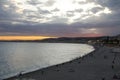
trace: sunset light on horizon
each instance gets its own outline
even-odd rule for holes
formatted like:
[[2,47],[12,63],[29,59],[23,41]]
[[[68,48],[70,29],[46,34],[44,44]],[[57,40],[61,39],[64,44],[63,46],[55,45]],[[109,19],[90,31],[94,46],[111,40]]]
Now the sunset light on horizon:
[[56,38],[54,37],[42,36],[0,36],[0,40],[40,40],[48,38]]

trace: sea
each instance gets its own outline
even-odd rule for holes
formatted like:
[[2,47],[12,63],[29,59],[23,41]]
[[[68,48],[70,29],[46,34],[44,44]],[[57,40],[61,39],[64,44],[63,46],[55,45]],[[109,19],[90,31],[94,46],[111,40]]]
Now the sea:
[[94,49],[94,47],[86,44],[66,43],[47,43],[23,42],[0,42],[0,80],[3,79],[17,75],[22,72],[22,73],[26,73],[34,71],[40,69],[55,65],[66,62],[70,61],[76,58],[81,57],[93,51]]

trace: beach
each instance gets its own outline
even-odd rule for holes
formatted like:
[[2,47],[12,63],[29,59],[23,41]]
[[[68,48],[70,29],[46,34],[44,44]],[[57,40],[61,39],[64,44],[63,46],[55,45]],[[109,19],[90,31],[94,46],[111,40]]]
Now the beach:
[[84,56],[73,60],[68,62],[56,65],[46,68],[41,69],[39,70],[24,74],[21,72],[17,75],[13,77],[4,80],[120,80],[120,51],[119,49],[120,47],[115,48],[115,47],[102,46],[99,46],[95,47],[95,49],[96,50]]

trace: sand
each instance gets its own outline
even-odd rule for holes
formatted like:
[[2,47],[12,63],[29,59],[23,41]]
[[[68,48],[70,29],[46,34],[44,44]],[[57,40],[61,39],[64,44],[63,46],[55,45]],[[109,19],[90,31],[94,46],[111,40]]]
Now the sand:
[[4,80],[120,80],[120,53],[118,49],[120,48],[117,48],[117,49],[112,47],[100,46],[102,47],[96,47],[96,50],[92,52],[89,54],[88,54],[81,58],[78,58],[69,62],[57,65],[42,69],[32,72],[26,74],[22,74],[22,73],[18,75]]

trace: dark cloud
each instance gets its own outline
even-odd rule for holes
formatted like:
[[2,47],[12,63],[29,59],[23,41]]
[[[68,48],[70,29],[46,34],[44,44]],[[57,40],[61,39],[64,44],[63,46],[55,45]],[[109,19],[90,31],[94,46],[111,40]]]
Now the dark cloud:
[[[88,31],[89,29],[94,28],[98,29],[99,30],[99,34],[110,35],[112,35],[119,34],[120,30],[119,24],[116,25],[111,23],[112,24],[105,23],[107,24],[92,24],[88,23],[90,24],[80,23],[76,23],[69,25],[64,24],[60,24],[56,23],[57,24],[39,24],[33,25],[29,24],[25,25],[18,25],[6,24],[2,24],[1,23],[2,27],[0,27],[0,32],[1,32],[5,35],[7,33],[11,33],[7,35],[19,35],[17,34],[26,35],[34,35],[32,34],[36,35],[51,36],[63,36],[61,37],[69,36],[73,36],[71,37],[77,36],[81,36],[83,34],[91,33],[92,32]],[[83,30],[84,28],[84,32]]]
[[95,1],[103,6],[104,6],[108,7],[114,11],[115,10],[120,10],[119,6],[120,8],[120,0],[95,0]]

